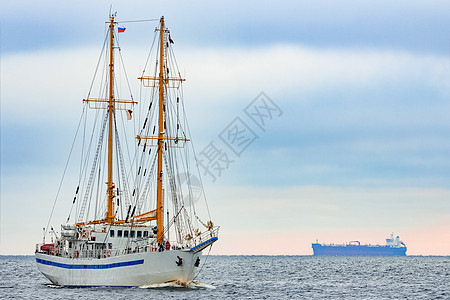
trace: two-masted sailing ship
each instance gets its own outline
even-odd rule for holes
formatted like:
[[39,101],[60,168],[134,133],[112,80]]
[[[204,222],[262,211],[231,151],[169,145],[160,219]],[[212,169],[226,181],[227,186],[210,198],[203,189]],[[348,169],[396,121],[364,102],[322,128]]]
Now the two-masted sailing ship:
[[[173,41],[162,17],[155,31],[152,48],[143,72],[139,79],[142,87],[139,102],[123,97],[118,87],[129,83],[118,79],[119,62],[123,61],[118,43],[118,32],[124,32],[115,19],[115,15],[110,15],[102,54],[88,96],[83,101],[84,106],[79,128],[75,140],[81,141],[79,174],[70,201],[71,206],[69,216],[60,229],[44,228],[44,241],[36,246],[35,256],[38,268],[53,284],[64,286],[139,286],[170,282],[189,284],[194,278],[202,265],[201,252],[218,240],[218,229],[210,219],[209,212],[203,190],[199,193],[199,186],[190,186],[191,177],[200,176],[198,170],[185,115],[182,86],[184,80],[179,73],[172,47]],[[50,231],[52,241],[45,243],[45,236]],[[94,97],[90,94],[98,87],[99,95]],[[105,71],[99,72],[102,60]],[[94,84],[99,77],[100,84]],[[198,206],[203,203],[203,210]]]

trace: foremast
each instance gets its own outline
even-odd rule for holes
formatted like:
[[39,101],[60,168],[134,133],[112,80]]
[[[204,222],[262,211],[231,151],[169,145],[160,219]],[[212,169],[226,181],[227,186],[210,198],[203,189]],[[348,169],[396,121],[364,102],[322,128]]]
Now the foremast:
[[115,111],[114,90],[114,28],[116,23],[114,21],[114,15],[110,15],[110,22],[109,26],[110,36],[110,53],[109,72],[109,76],[108,119],[108,177],[107,188],[108,202],[106,218],[106,223],[113,224],[115,219],[114,210],[115,186],[113,180],[113,119]]
[[[107,150],[108,154],[107,165],[107,195],[108,200],[106,213],[103,219],[94,220],[86,223],[82,222],[77,223],[77,225],[96,224],[104,223],[109,224],[124,223],[124,220],[118,221],[115,220],[115,196],[116,198],[115,186],[113,178],[113,158],[115,123],[114,121],[116,110],[128,110],[138,102],[132,100],[116,99],[114,91],[115,74],[114,69],[114,50],[119,47],[114,46],[115,28],[117,24],[115,20],[115,14],[111,14],[109,17],[109,40],[109,55],[108,98],[90,98],[89,96],[82,101],[89,103],[89,108],[98,109],[107,109],[108,127],[108,135]],[[80,216],[83,217],[86,201],[84,201],[81,211]]]

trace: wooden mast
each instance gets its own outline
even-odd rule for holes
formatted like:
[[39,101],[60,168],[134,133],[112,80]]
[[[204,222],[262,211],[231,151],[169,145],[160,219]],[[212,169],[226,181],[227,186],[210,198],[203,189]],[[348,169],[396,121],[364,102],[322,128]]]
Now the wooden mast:
[[[108,77],[109,85],[107,98],[89,98],[83,99],[83,102],[87,102],[89,104],[89,108],[107,110],[108,124],[107,165],[107,198],[108,196],[107,210],[104,218],[99,220],[94,220],[86,223],[82,222],[77,223],[77,225],[95,224],[108,223],[106,224],[125,223],[125,220],[119,221],[115,221],[115,200],[116,194],[115,185],[113,181],[113,160],[114,138],[114,119],[116,111],[123,110],[130,110],[137,103],[134,100],[116,99],[114,93],[115,70],[114,67],[114,50],[117,48],[114,44],[115,25],[118,23],[115,20],[115,13],[109,16],[109,29],[109,36],[110,40],[109,47],[109,56]],[[84,201],[80,215],[83,216],[85,209],[85,203]]]
[[107,184],[108,204],[106,220],[107,224],[113,224],[115,219],[114,212],[114,200],[115,196],[114,192],[115,186],[113,182],[113,119],[115,110],[114,91],[114,26],[115,24],[114,19],[114,15],[110,15],[110,22],[109,26],[110,36],[110,52],[109,75],[109,84],[108,119],[108,180]]
[[157,205],[156,209],[157,225],[157,240],[159,243],[163,243],[164,231],[164,219],[163,178],[163,168],[162,164],[164,143],[164,108],[164,97],[165,93],[164,88],[164,54],[165,50],[164,37],[164,17],[161,17],[160,22],[160,38],[159,79],[159,114],[158,137],[157,153],[158,153],[157,193]]
[[[144,217],[142,221],[154,220],[156,217],[158,231],[157,236],[157,242],[162,243],[164,239],[164,214],[165,210],[164,203],[163,174],[163,151],[167,148],[173,147],[173,144],[177,145],[176,147],[180,148],[184,146],[181,142],[187,143],[189,139],[185,137],[171,137],[167,136],[165,125],[166,101],[166,89],[170,88],[179,87],[173,84],[177,82],[180,83],[186,80],[180,76],[174,77],[169,77],[167,70],[166,61],[168,43],[166,37],[169,31],[165,28],[164,17],[160,17],[160,26],[154,31],[159,31],[159,73],[155,76],[146,76],[138,77],[143,83],[145,87],[158,87],[159,91],[158,112],[158,136],[153,136],[137,135],[136,137],[139,141],[144,140],[157,141],[156,145],[157,149],[157,200],[155,212],[155,218],[151,217]],[[143,216],[149,213],[153,213],[153,211],[142,214]],[[169,84],[172,82],[172,86]]]

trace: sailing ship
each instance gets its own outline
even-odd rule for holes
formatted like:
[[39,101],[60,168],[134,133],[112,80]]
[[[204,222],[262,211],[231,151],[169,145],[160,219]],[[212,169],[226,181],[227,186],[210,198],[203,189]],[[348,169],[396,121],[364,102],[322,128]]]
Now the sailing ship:
[[[82,100],[84,105],[80,124],[92,129],[89,137],[88,129],[76,131],[82,132],[81,163],[69,215],[59,232],[48,225],[44,230],[43,242],[36,245],[35,258],[39,271],[55,285],[68,286],[138,286],[172,282],[186,285],[192,281],[200,269],[202,252],[218,240],[218,228],[211,220],[202,186],[191,186],[196,160],[184,111],[182,84],[185,80],[180,74],[173,52],[173,42],[163,16],[159,20],[149,57],[154,59],[154,63],[147,63],[139,79],[144,91],[138,103],[132,99],[122,99],[117,75],[116,55],[123,61],[118,43],[118,32],[124,31],[116,20],[116,14],[110,14],[102,54],[105,70],[100,77],[97,70],[87,98]],[[99,97],[92,97],[94,82],[99,76],[102,80],[99,86]],[[121,144],[131,144],[124,136],[133,141],[133,150],[124,151]],[[205,199],[203,210],[198,208],[199,198]],[[51,242],[45,243],[46,232],[51,232]],[[132,122],[138,123],[136,132],[129,134],[133,129]],[[91,121],[86,115],[90,112],[95,118]],[[202,212],[207,215],[207,220],[200,217]],[[139,105],[146,109],[138,109]]]
[[406,256],[407,247],[404,242],[400,240],[398,235],[395,239],[392,233],[389,238],[386,239],[386,245],[363,245],[358,241],[352,241],[346,244],[330,244],[312,243],[313,253],[314,256]]

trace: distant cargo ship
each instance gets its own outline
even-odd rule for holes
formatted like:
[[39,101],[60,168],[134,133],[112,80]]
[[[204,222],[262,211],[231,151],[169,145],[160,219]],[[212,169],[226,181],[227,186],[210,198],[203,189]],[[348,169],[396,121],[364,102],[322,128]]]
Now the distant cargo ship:
[[359,241],[352,241],[346,244],[322,244],[317,242],[312,244],[313,251],[315,256],[406,256],[407,247],[400,239],[398,235],[395,239],[392,233],[390,237],[386,239],[386,245],[361,245]]

